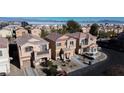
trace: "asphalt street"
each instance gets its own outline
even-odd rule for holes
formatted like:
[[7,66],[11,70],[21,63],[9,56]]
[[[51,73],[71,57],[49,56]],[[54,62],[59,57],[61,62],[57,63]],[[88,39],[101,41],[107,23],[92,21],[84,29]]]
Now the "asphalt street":
[[94,64],[85,68],[82,68],[68,74],[70,76],[103,76],[103,72],[107,69],[112,65],[115,64],[113,65],[118,64],[123,64],[124,66],[124,52],[119,52],[111,49],[107,49],[103,48],[102,51],[103,52],[109,57],[104,61]]

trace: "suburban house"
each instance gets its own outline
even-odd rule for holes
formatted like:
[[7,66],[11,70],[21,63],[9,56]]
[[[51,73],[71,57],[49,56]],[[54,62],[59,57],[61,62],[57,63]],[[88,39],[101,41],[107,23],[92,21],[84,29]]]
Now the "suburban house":
[[15,43],[17,44],[19,56],[20,68],[25,68],[27,67],[39,65],[41,62],[44,62],[51,59],[51,49],[49,49],[49,42],[39,37],[31,35],[32,34],[26,34],[20,37],[16,38]]
[[62,35],[56,32],[52,32],[54,33],[50,33],[47,37],[46,35],[46,40],[49,41],[52,54],[51,55],[52,59],[57,60],[59,59],[64,61],[67,60],[71,59],[72,55],[73,57],[75,53],[76,43],[76,39],[72,37],[66,35]]
[[28,31],[26,29],[22,28],[18,29],[15,30],[16,37],[23,36],[24,34],[28,34]]
[[108,25],[99,25],[98,31],[100,32],[104,31],[102,32],[110,32],[110,31],[114,32],[118,34],[124,31],[124,26],[122,25],[117,25],[112,24]]
[[37,28],[35,28],[31,30],[31,34],[36,36],[40,36],[41,34],[41,30]]
[[1,29],[0,32],[0,37],[12,37],[12,31],[10,30],[5,29]]
[[90,26],[82,26],[82,30],[84,33],[88,33],[90,30]]
[[10,62],[9,53],[8,40],[6,38],[0,37],[0,73],[4,73],[8,74],[10,71]]
[[87,33],[78,32],[74,33],[68,34],[67,35],[72,37],[76,39],[76,52],[77,54],[81,54],[81,55],[86,53],[93,54],[97,53],[97,46],[96,41],[96,37],[91,35],[92,34]]

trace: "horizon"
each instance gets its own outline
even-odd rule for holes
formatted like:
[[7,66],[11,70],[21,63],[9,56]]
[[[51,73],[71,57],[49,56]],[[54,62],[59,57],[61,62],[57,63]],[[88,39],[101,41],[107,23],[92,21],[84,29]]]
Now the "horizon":
[[80,24],[95,23],[116,23],[114,24],[119,23],[120,24],[124,23],[124,17],[0,17],[0,21],[12,21],[17,22],[26,21],[30,23],[28,24],[66,24],[64,23],[70,20],[73,20],[79,22]]
[[45,20],[61,20],[59,21],[63,20],[61,21],[65,20],[64,21],[70,20],[74,20],[81,21],[79,20],[90,21],[88,20],[92,21],[105,20],[114,20],[118,21],[116,20],[120,21],[124,21],[124,17],[0,17],[0,21],[2,19],[14,19],[27,20],[32,20],[33,19],[38,20],[42,20],[40,21]]

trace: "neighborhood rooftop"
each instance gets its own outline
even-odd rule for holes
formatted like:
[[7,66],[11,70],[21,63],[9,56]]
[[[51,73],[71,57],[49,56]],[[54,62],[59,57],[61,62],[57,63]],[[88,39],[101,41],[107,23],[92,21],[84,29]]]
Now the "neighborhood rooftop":
[[62,36],[62,35],[56,32],[52,32],[54,33],[50,33],[50,34],[46,36],[46,38],[51,40],[54,41],[55,41]]
[[[46,42],[44,43],[49,43],[49,42],[39,37],[31,35],[32,34],[26,34],[17,38],[15,39],[17,40],[15,40],[18,45],[22,45],[28,42],[31,43],[36,44],[40,44]],[[37,40],[30,41],[30,39],[35,39]]]
[[66,34],[77,39],[81,38],[85,38],[92,37],[90,38],[95,38],[97,37],[90,35],[92,34],[87,33],[77,32],[76,33],[72,33]]

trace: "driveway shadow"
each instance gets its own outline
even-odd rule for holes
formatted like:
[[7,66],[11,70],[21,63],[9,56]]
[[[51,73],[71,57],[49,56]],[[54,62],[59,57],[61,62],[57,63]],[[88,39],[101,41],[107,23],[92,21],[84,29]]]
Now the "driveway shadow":
[[20,64],[19,60],[18,49],[16,44],[9,44],[9,56],[13,58],[14,59],[9,62],[14,65],[18,68],[20,68]]

